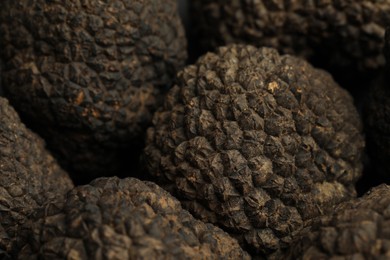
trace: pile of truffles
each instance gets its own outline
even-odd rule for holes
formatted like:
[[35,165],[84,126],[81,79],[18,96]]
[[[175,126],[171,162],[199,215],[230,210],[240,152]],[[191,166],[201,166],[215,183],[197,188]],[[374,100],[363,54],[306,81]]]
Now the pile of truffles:
[[180,17],[178,8],[184,1],[166,0],[104,0],[98,1],[76,0],[2,0],[0,8],[0,259],[7,259],[342,259],[382,259],[390,257],[390,212],[390,91],[390,3],[386,1],[268,1],[202,0],[189,2],[184,17]]

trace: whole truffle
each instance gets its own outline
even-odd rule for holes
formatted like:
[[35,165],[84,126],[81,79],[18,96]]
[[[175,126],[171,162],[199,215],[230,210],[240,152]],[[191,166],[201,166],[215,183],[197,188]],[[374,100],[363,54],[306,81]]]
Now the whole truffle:
[[249,259],[248,255],[241,249],[236,241],[218,228],[194,219],[188,212],[182,209],[179,202],[158,186],[149,182],[143,182],[134,178],[120,179],[114,177],[94,180],[90,185],[78,187],[68,193],[66,200],[62,204],[48,205],[49,210],[37,212],[35,222],[31,225],[32,231],[31,243],[22,250],[18,257],[22,259],[31,256],[41,259],[201,259]]
[[61,169],[53,158],[46,150],[43,140],[33,133],[22,124],[16,112],[8,103],[6,99],[0,97],[0,258],[2,259],[13,252],[18,250],[18,242],[21,232],[21,228],[28,219],[30,214],[37,208],[43,205],[46,201],[60,198],[73,187],[73,185],[68,175]]
[[[377,79],[372,84],[365,109],[365,124],[367,136],[367,144],[368,150],[372,164],[376,171],[378,173],[387,180],[390,175],[390,160],[389,162],[390,154],[390,64],[387,64],[387,67],[384,73]],[[388,63],[390,63],[390,28],[387,32],[385,53]]]
[[144,0],[125,1],[121,0],[108,1],[36,0],[3,0],[0,5],[0,41],[1,57],[4,61],[3,76],[4,92],[20,114],[30,122],[34,129],[46,139],[50,148],[58,154],[64,164],[68,168],[83,174],[115,173],[121,162],[116,159],[123,157],[125,148],[137,146],[141,141],[147,127],[150,123],[154,110],[159,104],[162,92],[170,87],[171,81],[177,70],[183,66],[187,55],[185,35],[179,17],[175,0],[160,1]]
[[296,241],[291,247],[288,253],[279,259],[385,259],[390,258],[390,218],[389,210],[390,202],[390,186],[382,185],[373,189],[361,198],[349,201],[340,205],[335,209],[333,214],[316,219],[298,235]]
[[282,56],[274,49],[264,48],[258,49],[252,46],[233,45],[217,49],[218,53],[209,53],[199,59],[195,65],[188,66],[178,74],[177,85],[169,91],[163,108],[156,112],[153,120],[154,126],[148,129],[147,142],[144,154],[149,173],[154,175],[162,186],[179,197],[185,207],[203,220],[216,224],[237,237],[243,246],[252,252],[266,255],[289,243],[293,233],[301,228],[303,221],[326,212],[328,208],[355,195],[354,185],[362,170],[361,158],[364,142],[361,131],[361,122],[350,95],[336,84],[328,73],[315,69],[304,61],[288,55]]
[[276,48],[283,53],[293,54],[308,58],[313,62],[336,73],[355,72],[354,77],[360,76],[356,71],[366,71],[384,66],[384,58],[381,51],[383,47],[383,37],[386,27],[390,22],[390,2],[386,0],[358,0],[354,1],[348,0],[328,1],[256,0],[239,1],[235,0],[199,0],[192,3],[194,24],[197,28],[198,36],[201,45],[207,50],[229,43],[246,43]]

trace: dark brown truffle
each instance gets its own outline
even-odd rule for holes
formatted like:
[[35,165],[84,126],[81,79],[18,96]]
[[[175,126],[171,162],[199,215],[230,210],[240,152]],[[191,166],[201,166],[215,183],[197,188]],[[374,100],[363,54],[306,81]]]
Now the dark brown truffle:
[[[328,1],[319,0],[313,1],[273,0],[249,0],[245,1],[229,0],[199,0],[192,1],[194,26],[198,27],[198,37],[203,47],[207,50],[229,43],[249,43],[261,47],[265,46],[277,48],[281,53],[295,54],[309,59],[322,67],[329,69],[337,73],[340,70],[353,72],[379,68],[384,65],[384,58],[381,51],[383,46],[383,37],[386,27],[390,22],[390,1],[362,0],[352,1],[348,0]],[[355,77],[360,75],[355,73]]]
[[384,74],[374,81],[371,88],[366,105],[364,114],[367,138],[367,148],[374,168],[387,182],[390,175],[390,94],[390,48],[390,28],[387,32],[385,54],[387,56],[388,64]]
[[331,215],[322,217],[314,220],[309,227],[303,229],[292,246],[287,254],[279,259],[377,259],[388,259],[390,255],[390,186],[382,185],[373,189],[361,198],[344,203],[338,206]]
[[3,79],[5,93],[15,107],[47,141],[50,148],[56,152],[67,167],[85,174],[90,173],[96,175],[100,172],[114,172],[120,164],[116,159],[122,157],[122,148],[133,147],[141,141],[146,128],[150,123],[154,110],[159,103],[161,92],[168,88],[177,69],[183,67],[186,57],[186,42],[184,32],[178,14],[175,0],[160,1],[142,0],[87,1],[55,0],[51,1],[41,0],[3,0],[0,5],[0,42],[1,56],[4,60]]
[[68,175],[61,169],[53,158],[45,149],[45,145],[43,140],[26,128],[21,122],[17,114],[4,98],[0,97],[0,258],[2,259],[13,252],[18,250],[18,240],[20,237],[20,229],[28,219],[30,214],[37,208],[41,206],[47,201],[62,197],[68,191],[73,187],[73,185]]
[[31,256],[41,259],[173,259],[249,259],[248,255],[241,249],[236,241],[218,228],[194,219],[188,212],[182,209],[178,201],[158,186],[149,182],[143,182],[134,178],[120,179],[114,177],[94,180],[90,185],[78,187],[68,193],[66,201],[61,205],[47,205],[48,210],[41,211],[36,214],[37,221],[32,225],[32,235],[30,244],[25,247],[18,256],[22,259]]
[[168,94],[163,108],[156,112],[153,120],[154,126],[148,129],[145,158],[149,172],[156,177],[162,186],[179,197],[183,205],[201,219],[218,225],[238,238],[242,244],[251,251],[266,255],[289,243],[293,232],[300,229],[304,220],[322,214],[333,205],[356,195],[354,185],[361,174],[362,166],[360,161],[364,144],[360,120],[350,95],[336,84],[328,73],[315,69],[304,61],[287,55],[282,57],[273,49],[239,45],[218,48],[218,53],[209,53],[199,59],[197,63],[178,73],[177,84]]

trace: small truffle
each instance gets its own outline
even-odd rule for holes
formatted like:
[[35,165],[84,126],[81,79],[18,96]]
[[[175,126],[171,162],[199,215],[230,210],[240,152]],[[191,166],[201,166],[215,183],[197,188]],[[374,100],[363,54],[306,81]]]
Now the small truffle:
[[[244,43],[253,44],[260,47],[266,46],[278,49],[281,53],[298,55],[309,59],[317,65],[336,73],[340,71],[345,72],[367,71],[383,67],[385,61],[381,51],[383,47],[383,37],[386,27],[390,22],[390,1],[367,0],[309,1],[275,0],[271,1],[265,0],[248,0],[244,1],[230,0],[199,0],[192,2],[193,8],[192,13],[199,40],[204,49],[208,50],[231,43]],[[361,75],[354,73],[355,78]]]
[[57,209],[52,211],[45,210],[35,213],[35,221],[32,225],[32,236],[29,243],[20,253],[18,257],[22,259],[32,256],[41,259],[185,259],[250,259],[249,255],[243,251],[235,240],[215,226],[196,220],[186,211],[182,209],[179,202],[165,191],[151,182],[145,182],[132,178],[120,179],[114,177],[96,179],[90,185],[80,186],[69,192],[66,201],[61,204],[50,205],[46,208]]
[[152,114],[160,102],[162,92],[169,88],[177,70],[184,65],[186,58],[186,41],[183,28],[178,14],[175,0],[158,1],[146,0],[125,1],[121,0],[82,1],[60,0],[22,0],[18,1],[4,0],[0,4],[0,41],[1,57],[4,61],[3,75],[4,91],[10,102],[32,128],[46,139],[49,147],[69,170],[85,174],[91,174],[95,177],[102,173],[116,173],[122,162],[117,158],[124,158],[123,150],[139,145],[152,118]]
[[28,219],[30,214],[37,208],[44,204],[46,201],[60,198],[73,187],[72,182],[67,174],[61,169],[53,158],[45,149],[45,145],[44,141],[25,127],[21,122],[16,112],[8,103],[6,99],[0,97],[0,259],[6,258],[14,251],[18,251],[18,243],[21,228]]
[[371,190],[363,197],[342,204],[336,207],[333,214],[321,217],[312,221],[308,227],[302,230],[291,247],[287,254],[279,259],[305,259],[309,260],[326,259],[388,259],[390,255],[390,186],[384,184]]
[[315,69],[303,60],[288,55],[282,56],[274,49],[240,45],[218,48],[217,53],[209,53],[200,58],[195,65],[188,66],[178,74],[178,84],[169,91],[164,106],[156,112],[153,121],[154,126],[148,129],[144,158],[149,172],[163,187],[177,196],[185,207],[202,220],[216,224],[236,237],[246,249],[257,254],[266,255],[288,244],[294,231],[299,230],[305,220],[323,213],[336,204],[356,195],[354,185],[361,174],[362,168],[361,158],[364,145],[361,122],[350,95],[336,84],[328,73]]
[[383,178],[388,181],[390,176],[390,97],[390,29],[387,29],[386,38],[385,53],[388,63],[385,72],[377,79],[373,83],[369,93],[364,115],[367,139],[367,146],[371,161],[376,173],[379,173],[378,178]]

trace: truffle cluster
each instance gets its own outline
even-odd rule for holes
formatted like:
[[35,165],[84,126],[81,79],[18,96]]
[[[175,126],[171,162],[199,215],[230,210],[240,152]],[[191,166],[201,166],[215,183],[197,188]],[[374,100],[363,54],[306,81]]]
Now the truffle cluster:
[[179,197],[186,208],[205,221],[215,223],[239,239],[242,245],[251,251],[266,255],[288,244],[294,232],[301,228],[304,220],[324,213],[334,205],[355,196],[354,185],[362,171],[361,157],[364,144],[360,119],[349,94],[335,83],[328,73],[315,69],[303,60],[286,55],[281,57],[275,49],[253,47],[244,45],[233,45],[221,48],[215,53],[209,53],[200,58],[196,64],[187,67],[178,74],[177,85],[171,89],[166,97],[164,107],[156,112],[153,121],[154,126],[148,130],[145,158],[149,171],[163,187]]
[[188,212],[182,209],[178,201],[155,184],[130,178],[120,180],[114,177],[94,180],[90,185],[80,186],[69,192],[64,202],[46,206],[51,210],[43,210],[35,214],[31,229],[32,235],[28,244],[22,249],[17,257],[24,259],[32,256],[41,259],[166,259],[251,259],[239,246],[237,242],[221,230],[213,226],[194,219]]
[[342,204],[335,208],[334,213],[314,220],[308,228],[302,230],[301,234],[298,235],[296,241],[291,247],[288,253],[280,259],[327,259],[331,258],[338,259],[387,259],[390,254],[390,229],[389,231],[390,217],[389,207],[390,203],[390,186],[382,185],[373,189],[361,198],[356,199]]
[[[385,26],[390,26],[390,0],[316,0],[308,1],[278,0],[197,0],[191,2],[192,9],[188,35],[198,35],[190,41],[191,58],[195,58],[197,47],[210,51],[186,68],[187,46],[185,34],[178,13],[176,0],[1,0],[0,5],[0,82],[0,98],[0,259],[251,259],[381,259],[390,258],[390,186],[380,185],[359,199],[355,197],[377,184],[386,182],[390,172],[390,63],[384,68],[385,58],[390,61],[390,27],[384,41]],[[369,92],[365,82],[381,70],[386,71],[373,85],[364,109],[369,157],[363,156],[365,144],[362,124],[352,96],[335,82],[332,77],[351,89],[358,108],[360,98]],[[383,173],[382,181],[374,172]],[[70,175],[61,169],[56,159]],[[363,177],[363,162],[367,163]]]
[[193,2],[193,12],[194,27],[197,27],[198,37],[201,45],[207,50],[230,43],[246,43],[277,48],[280,52],[298,55],[306,58],[336,72],[339,69],[351,71],[372,69],[376,69],[383,66],[385,61],[382,52],[385,27],[390,24],[390,1],[360,0],[353,1],[347,0],[332,1],[252,0],[243,1],[231,0],[199,0]]
[[132,146],[141,142],[145,129],[150,123],[153,111],[159,104],[162,92],[168,88],[177,70],[183,66],[187,55],[184,31],[177,13],[176,0],[160,1],[142,0],[128,1],[119,0],[87,1],[6,0],[1,2],[0,15],[0,41],[1,57],[4,61],[3,80],[5,93],[17,110],[33,125],[35,130],[45,137],[51,149],[58,153],[61,160],[69,168],[85,174],[92,173],[96,176],[100,172],[115,172],[122,148]]
[[44,141],[25,127],[14,110],[8,103],[6,99],[0,97],[0,258],[5,258],[9,252],[18,250],[18,242],[24,225],[33,211],[41,206],[48,201],[63,197],[73,186],[72,182],[68,175],[61,169],[51,155],[46,151]]

